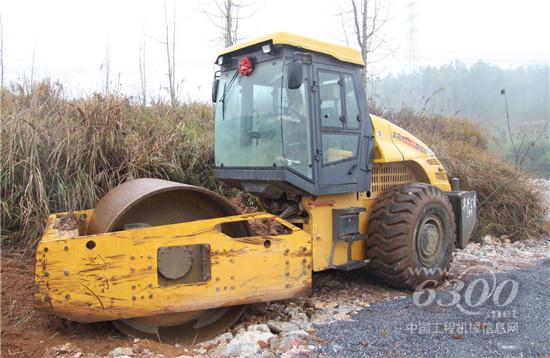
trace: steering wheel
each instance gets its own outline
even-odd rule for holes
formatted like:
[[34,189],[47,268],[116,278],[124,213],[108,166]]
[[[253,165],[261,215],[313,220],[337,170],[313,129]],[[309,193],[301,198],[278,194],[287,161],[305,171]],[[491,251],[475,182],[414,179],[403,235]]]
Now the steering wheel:
[[305,117],[303,113],[301,113],[295,109],[291,107],[284,107],[284,111],[285,110],[288,112],[286,113],[291,113],[297,116],[300,120],[305,119]]
[[259,121],[258,128],[258,132],[260,136],[260,138],[270,138],[274,137],[277,133],[277,131],[280,127],[280,119],[273,114],[272,118]]

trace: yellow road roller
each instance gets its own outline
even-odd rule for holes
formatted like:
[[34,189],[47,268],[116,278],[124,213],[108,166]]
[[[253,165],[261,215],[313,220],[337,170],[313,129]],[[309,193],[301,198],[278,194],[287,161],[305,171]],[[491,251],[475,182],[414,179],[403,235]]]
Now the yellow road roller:
[[[52,215],[36,252],[36,308],[79,322],[112,321],[116,328],[127,335],[164,341],[197,342],[212,337],[237,322],[247,304],[292,298],[311,293],[313,271],[344,270],[366,269],[389,285],[409,290],[428,280],[437,285],[450,267],[455,247],[463,247],[471,237],[476,215],[476,192],[460,191],[458,179],[449,180],[445,170],[429,147],[406,131],[368,112],[362,73],[364,64],[358,50],[292,34],[279,32],[223,49],[214,62],[220,67],[213,78],[212,99],[215,104],[215,174],[221,181],[256,196],[263,212],[242,215],[226,198],[203,188],[157,179],[129,180],[107,193],[93,209]],[[268,223],[275,228],[269,234],[253,232],[254,222]]]

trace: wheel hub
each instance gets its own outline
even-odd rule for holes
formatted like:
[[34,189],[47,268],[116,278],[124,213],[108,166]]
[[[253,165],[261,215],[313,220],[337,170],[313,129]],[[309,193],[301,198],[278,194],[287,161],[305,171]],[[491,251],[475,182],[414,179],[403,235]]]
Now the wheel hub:
[[158,250],[158,270],[161,275],[168,279],[175,280],[183,277],[188,274],[193,263],[192,251],[187,246],[176,246],[174,247],[163,247]]
[[423,220],[419,228],[417,238],[417,252],[420,262],[427,267],[432,267],[436,265],[442,249],[443,243],[443,233],[441,221],[436,216],[430,216]]

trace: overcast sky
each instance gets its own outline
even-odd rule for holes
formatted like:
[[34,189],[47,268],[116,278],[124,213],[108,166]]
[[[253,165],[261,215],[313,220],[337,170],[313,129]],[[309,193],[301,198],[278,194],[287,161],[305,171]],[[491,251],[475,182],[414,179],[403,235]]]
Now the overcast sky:
[[[16,80],[30,76],[34,57],[34,77],[59,79],[73,96],[84,95],[104,87],[106,53],[109,48],[111,87],[130,95],[136,95],[139,89],[138,49],[145,44],[149,93],[157,96],[162,93],[166,82],[166,61],[164,48],[160,40],[164,38],[164,0],[36,0],[1,0],[0,13],[3,28],[5,73],[8,80]],[[388,20],[383,30],[386,45],[380,50],[374,68],[383,75],[394,72],[405,71],[414,66],[439,65],[456,59],[471,64],[480,59],[506,67],[524,64],[550,63],[550,20],[550,0],[416,0],[411,10],[411,0],[383,0]],[[244,0],[249,6],[240,11],[245,17],[239,22],[239,38],[246,39],[276,31],[288,31],[344,44],[356,47],[348,15],[349,0]],[[176,3],[176,77],[180,83],[179,96],[183,99],[208,100],[216,53],[223,47],[217,29],[204,12],[216,12],[211,0],[165,0],[171,17]],[[410,60],[410,30],[415,29],[414,42],[415,61]],[[342,21],[348,26],[347,36],[343,30]],[[411,13],[415,17],[412,26],[410,21]]]

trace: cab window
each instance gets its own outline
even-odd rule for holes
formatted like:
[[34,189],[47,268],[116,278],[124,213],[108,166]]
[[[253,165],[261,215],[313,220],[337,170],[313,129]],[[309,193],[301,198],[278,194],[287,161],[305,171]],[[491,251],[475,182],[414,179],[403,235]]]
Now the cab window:
[[336,72],[324,71],[320,70],[319,73],[319,85],[320,103],[321,125],[324,127],[343,127],[342,119],[343,119],[341,94],[340,79],[340,74]]
[[344,74],[344,84],[346,108],[346,124],[348,128],[353,129],[358,129],[360,121],[360,116],[357,96],[356,95],[353,77],[348,74]]
[[328,133],[322,133],[322,142],[323,164],[326,164],[336,162],[353,158],[357,156],[357,151],[359,139],[359,134],[343,133]]

